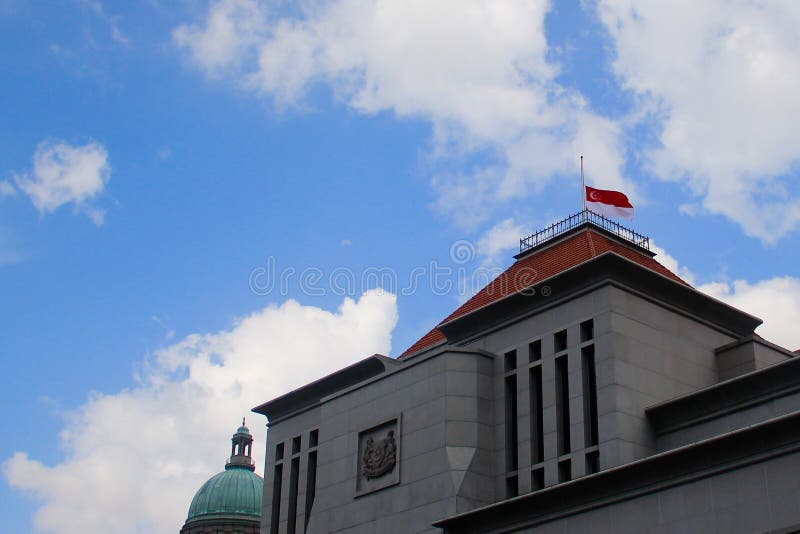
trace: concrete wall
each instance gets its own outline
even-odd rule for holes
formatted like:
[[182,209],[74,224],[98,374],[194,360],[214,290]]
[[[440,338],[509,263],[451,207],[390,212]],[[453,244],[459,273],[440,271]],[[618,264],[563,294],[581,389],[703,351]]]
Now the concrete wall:
[[[320,407],[272,425],[268,431],[266,475],[262,532],[271,532],[272,475],[275,463],[274,452],[277,444],[283,442],[288,457],[292,439],[299,435],[303,441],[300,466],[296,530],[301,533],[305,522],[306,437],[312,429],[319,429],[318,460],[315,501],[308,526],[308,532],[412,532],[435,531],[430,525],[436,519],[494,502],[491,459],[495,446],[492,431],[492,405],[494,398],[491,358],[474,352],[446,352],[409,363],[351,390],[325,399]],[[358,496],[356,490],[359,433],[396,416],[401,420],[398,484]],[[284,467],[283,475],[280,532],[286,532],[289,501],[288,469]]]
[[720,381],[726,380],[785,361],[792,356],[775,348],[757,337],[753,336],[726,345],[717,349],[717,362]]
[[733,409],[725,413],[716,414],[716,416],[699,421],[695,423],[658,436],[657,441],[657,451],[662,452],[693,443],[775,418],[784,415],[790,414],[800,410],[800,392],[795,392],[789,395],[782,395],[767,399],[762,402],[752,404],[743,408]]
[[613,412],[601,416],[602,435],[614,437],[600,450],[604,468],[620,465],[645,457],[656,451],[655,434],[644,412],[648,406],[687,394],[718,382],[715,348],[733,340],[733,338],[697,321],[619,288],[612,288],[610,323],[606,349],[612,355],[607,362],[612,368],[614,387],[607,391],[612,397]]
[[[598,450],[600,469],[606,469],[646,457],[657,450],[655,434],[644,412],[647,407],[706,387],[718,381],[716,348],[734,339],[705,324],[618,287],[608,285],[470,341],[467,346],[495,353],[494,374],[496,398],[494,403],[495,465],[495,493],[501,497],[505,494],[509,477],[517,475],[520,495],[533,489],[531,468],[544,467],[545,487],[559,482],[558,463],[570,460],[572,479],[586,474],[588,453]],[[542,343],[542,361],[545,449],[545,462],[535,465],[531,462],[530,397],[528,344],[538,338]],[[517,472],[507,471],[505,463],[506,439],[504,389],[505,368],[503,355],[516,349],[517,360],[519,467]],[[599,425],[599,447],[587,447],[586,439],[581,360],[581,348],[594,345]],[[571,453],[560,456],[557,447],[556,420],[555,356],[568,356]],[[588,319],[594,322],[594,338],[587,342],[580,342],[580,324]],[[555,354],[553,334],[565,329],[567,333],[567,351]]]
[[750,533],[755,532],[797,532],[800,528],[800,480],[796,475],[800,470],[800,453],[794,453],[685,483],[611,504],[592,508],[581,513],[557,517],[551,521],[511,532],[535,532],[539,534],[574,532],[610,533],[619,534],[639,532],[679,533],[696,532]]
[[[506,496],[508,477],[517,476],[519,495],[533,490],[532,468],[544,468],[545,487],[559,482],[558,461],[569,461],[572,478],[584,476],[587,450],[584,433],[584,408],[581,366],[581,347],[591,344],[595,345],[599,414],[608,413],[614,409],[608,390],[614,379],[608,361],[611,357],[606,340],[609,332],[610,287],[605,287],[566,302],[558,306],[509,325],[470,342],[468,346],[495,353],[494,370],[494,390],[497,396],[494,403],[494,435],[497,446],[494,457],[495,473],[495,490],[499,501]],[[506,471],[505,379],[510,373],[505,372],[504,354],[516,349],[517,408],[518,446],[518,471]],[[570,433],[570,454],[560,456],[557,446],[556,382],[555,356],[567,356],[568,366]],[[541,366],[543,392],[544,463],[532,464],[530,397],[531,393],[530,368],[537,365]],[[594,338],[587,343],[580,342],[580,323],[589,320],[594,322]],[[540,363],[531,365],[529,358],[529,343],[541,340],[542,354]],[[567,330],[567,350],[556,353],[554,343],[554,333]],[[600,441],[609,440],[611,436],[601,434]]]
[[[309,432],[318,428],[316,495],[308,532],[426,532],[433,521],[505,499],[512,479],[519,495],[535,490],[532,472],[542,470],[545,487],[559,483],[559,464],[570,464],[570,480],[586,475],[588,455],[599,455],[600,470],[641,459],[658,451],[655,433],[645,413],[646,407],[710,386],[718,381],[718,357],[714,350],[734,339],[703,323],[616,286],[606,285],[536,314],[479,335],[464,343],[463,350],[443,348],[411,359],[362,384],[324,399],[321,405],[271,425],[268,435],[262,533],[271,532],[272,503],[275,445],[285,444],[279,533],[286,533],[290,491],[291,442],[300,435],[296,532],[304,529]],[[359,432],[396,417],[401,418],[399,483],[370,493],[356,495]],[[557,447],[556,380],[555,361],[566,356],[569,394],[570,452],[561,455]],[[590,346],[594,349],[598,420],[598,446],[587,444],[582,350]],[[544,442],[544,460],[535,464],[532,459],[530,368],[541,368]],[[517,470],[507,466],[507,443],[505,381],[510,376],[516,377],[517,431]],[[541,340],[541,361],[529,362],[528,346],[535,340]],[[557,352],[553,336],[566,329],[567,349]],[[581,323],[593,321],[593,338],[582,340]],[[505,354],[516,350],[514,369],[507,369]],[[758,361],[769,361],[770,353]]]

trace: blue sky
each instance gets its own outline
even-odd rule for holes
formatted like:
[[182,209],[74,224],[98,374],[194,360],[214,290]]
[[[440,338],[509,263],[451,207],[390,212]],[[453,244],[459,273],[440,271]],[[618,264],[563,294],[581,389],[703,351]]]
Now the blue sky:
[[[637,210],[633,228],[652,237],[664,262],[703,290],[765,319],[761,334],[792,349],[799,349],[800,287],[796,250],[800,247],[800,152],[795,127],[800,120],[799,10],[795,3],[705,2],[638,4],[612,0],[593,2],[478,1],[402,2],[335,0],[297,4],[245,0],[114,3],[87,0],[39,3],[0,0],[0,272],[1,460],[4,476],[0,491],[4,532],[173,532],[180,525],[194,488],[224,465],[229,433],[253,405],[376,351],[398,355],[476,289],[469,281],[476,269],[508,266],[519,237],[579,209],[579,155],[586,156],[587,184],[628,192]],[[289,282],[266,289],[259,276],[267,272]],[[258,449],[263,447],[264,421],[252,416]],[[455,246],[466,242],[467,261],[451,257]],[[451,286],[433,286],[429,275],[436,270]]]

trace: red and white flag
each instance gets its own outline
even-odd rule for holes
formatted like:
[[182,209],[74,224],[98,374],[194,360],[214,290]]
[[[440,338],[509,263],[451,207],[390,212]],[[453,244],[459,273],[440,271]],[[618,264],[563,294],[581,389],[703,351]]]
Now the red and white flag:
[[607,217],[615,217],[619,218],[632,219],[634,215],[634,210],[626,195],[617,191],[596,189],[588,186],[585,187],[586,201],[586,207],[590,210],[600,215]]

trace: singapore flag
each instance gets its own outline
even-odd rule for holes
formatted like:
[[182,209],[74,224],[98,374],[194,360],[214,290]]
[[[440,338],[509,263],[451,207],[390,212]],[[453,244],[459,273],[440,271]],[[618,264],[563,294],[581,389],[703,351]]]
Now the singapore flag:
[[586,185],[586,207],[590,210],[600,215],[619,218],[632,219],[634,215],[634,210],[626,195],[617,191],[596,189]]

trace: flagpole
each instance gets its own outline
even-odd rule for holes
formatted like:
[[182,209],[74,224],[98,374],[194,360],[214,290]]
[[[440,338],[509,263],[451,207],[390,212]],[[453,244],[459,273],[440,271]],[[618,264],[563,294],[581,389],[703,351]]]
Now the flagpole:
[[586,194],[584,176],[583,160],[583,156],[581,154],[580,158],[581,174],[581,191],[582,213],[582,217],[585,222],[586,216]]

